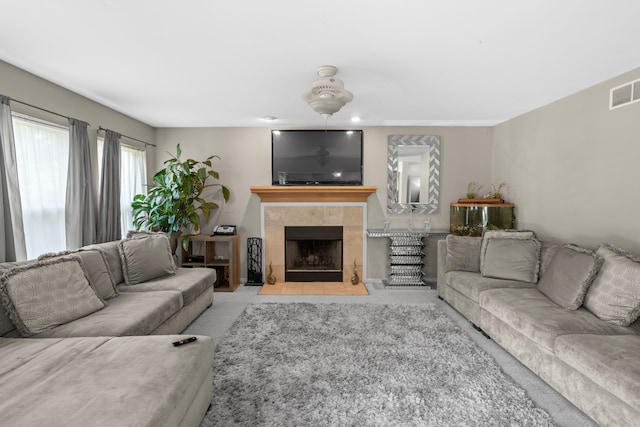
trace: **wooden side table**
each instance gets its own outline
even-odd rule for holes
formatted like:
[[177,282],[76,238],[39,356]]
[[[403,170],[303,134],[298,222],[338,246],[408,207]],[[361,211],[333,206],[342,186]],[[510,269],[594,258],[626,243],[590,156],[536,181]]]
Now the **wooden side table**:
[[218,235],[213,236],[207,235],[197,235],[191,237],[188,250],[182,249],[180,266],[188,268],[215,268],[218,277],[213,291],[230,292],[234,291],[240,286],[239,263],[239,235],[226,236]]

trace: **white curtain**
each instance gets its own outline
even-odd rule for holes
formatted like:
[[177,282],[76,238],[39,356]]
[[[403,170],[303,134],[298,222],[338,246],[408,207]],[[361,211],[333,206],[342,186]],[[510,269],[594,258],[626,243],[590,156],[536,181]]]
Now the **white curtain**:
[[66,249],[65,224],[65,205],[69,144],[69,132],[67,128],[15,115],[13,121],[16,144],[16,155],[18,162],[18,175],[20,183],[27,258],[32,259],[43,253],[60,251]]
[[[133,218],[131,204],[135,194],[142,194],[146,193],[146,153],[144,150],[121,143],[120,146],[120,206],[121,228],[122,236],[125,236],[129,230],[133,229]],[[100,168],[99,172],[102,176],[102,169],[104,148],[104,138],[98,138],[98,164]]]
[[66,223],[67,249],[74,249],[96,242],[96,227],[95,208],[93,194],[90,152],[88,133],[88,123],[70,117],[69,122],[69,161],[67,179],[66,204]]
[[106,129],[102,152],[102,158],[100,172],[100,181],[99,214],[97,238],[97,242],[107,242],[121,239],[122,235],[121,230],[121,200],[120,196],[121,192],[120,171],[121,156],[120,151],[120,134]]
[[133,218],[131,204],[135,194],[142,194],[146,193],[146,151],[125,145],[121,145],[121,191],[120,196],[122,235],[125,236],[127,231],[133,228]]
[[13,261],[18,261],[26,259],[26,252],[21,205],[20,189],[17,171],[17,160],[10,104],[10,99],[0,94],[0,200],[2,204],[0,211],[0,262]]

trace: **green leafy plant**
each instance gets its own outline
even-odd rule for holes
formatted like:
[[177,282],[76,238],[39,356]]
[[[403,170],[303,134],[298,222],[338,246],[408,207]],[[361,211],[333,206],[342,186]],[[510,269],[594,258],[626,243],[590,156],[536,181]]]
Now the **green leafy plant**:
[[[176,155],[164,162],[165,167],[156,173],[153,177],[153,185],[146,194],[136,194],[132,202],[133,223],[137,230],[142,229],[165,232],[171,237],[175,233],[180,233],[192,224],[198,230],[200,226],[200,211],[206,224],[209,222],[211,211],[220,207],[217,203],[204,199],[203,194],[206,188],[219,187],[222,191],[224,202],[229,201],[230,191],[226,186],[212,181],[219,180],[219,173],[212,169],[212,159],[221,157],[214,155],[210,156],[203,161],[198,161],[191,159],[181,160],[182,151],[179,143],[176,149]],[[182,239],[183,247],[187,248],[190,240],[190,234],[183,234]]]

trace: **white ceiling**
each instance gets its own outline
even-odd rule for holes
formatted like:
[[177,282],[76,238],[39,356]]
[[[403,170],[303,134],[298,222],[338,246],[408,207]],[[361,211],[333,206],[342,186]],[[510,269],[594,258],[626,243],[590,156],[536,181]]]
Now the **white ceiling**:
[[[640,66],[639,32],[640,0],[330,0],[320,1],[286,0],[180,0],[15,0],[2,3],[0,31],[0,59],[156,127],[233,126],[324,126],[324,120],[300,99],[315,78],[318,65],[333,65],[355,99],[327,121],[330,127],[350,125],[353,115],[362,118],[358,126],[405,125],[492,125],[511,118]],[[277,120],[269,124],[260,118],[273,115]]]

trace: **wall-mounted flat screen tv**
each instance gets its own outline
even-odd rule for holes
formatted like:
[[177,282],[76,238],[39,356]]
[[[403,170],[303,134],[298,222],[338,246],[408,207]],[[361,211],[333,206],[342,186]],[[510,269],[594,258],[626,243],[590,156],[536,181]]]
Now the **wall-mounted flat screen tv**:
[[272,185],[363,185],[363,130],[273,130],[272,135]]

